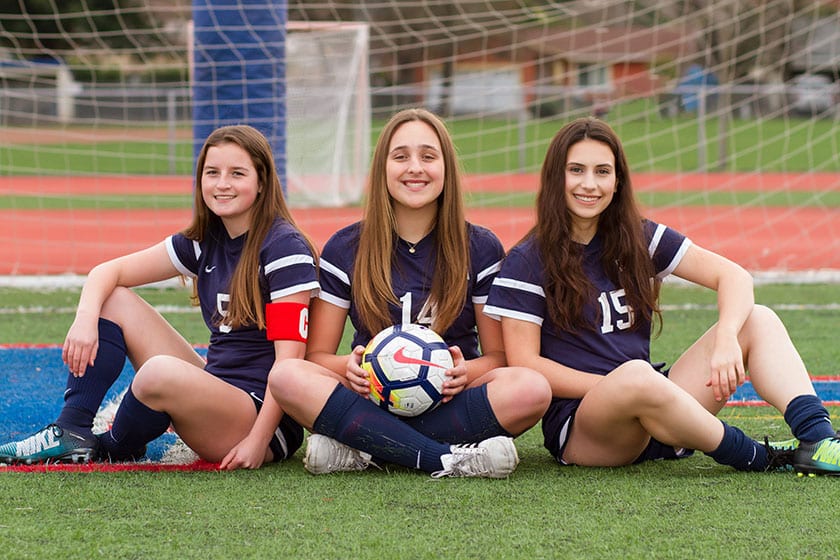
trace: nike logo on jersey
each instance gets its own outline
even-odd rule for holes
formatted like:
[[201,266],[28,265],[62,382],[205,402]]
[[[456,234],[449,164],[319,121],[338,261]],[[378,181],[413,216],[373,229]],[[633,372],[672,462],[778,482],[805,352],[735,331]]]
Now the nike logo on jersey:
[[394,361],[404,364],[426,365],[432,367],[440,367],[438,364],[425,360],[413,358],[404,354],[405,347],[401,347],[394,353],[393,357]]
[[214,266],[206,266],[205,269],[205,273],[210,273],[216,268],[215,264]]

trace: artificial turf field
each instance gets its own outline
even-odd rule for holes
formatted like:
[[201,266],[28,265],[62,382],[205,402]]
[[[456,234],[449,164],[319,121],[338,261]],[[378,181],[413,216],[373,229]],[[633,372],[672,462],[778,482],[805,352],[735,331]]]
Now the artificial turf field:
[[[421,473],[395,468],[314,477],[303,470],[301,450],[291,460],[255,471],[0,473],[0,544],[8,558],[215,558],[219,557],[388,558],[837,558],[840,554],[839,479],[798,477],[791,473],[745,474],[720,466],[701,454],[677,462],[660,462],[613,469],[559,468],[542,447],[539,427],[516,439],[521,463],[509,480],[433,479]],[[840,348],[836,343],[840,284],[757,286],[757,301],[777,308],[813,375],[824,377],[840,374]],[[77,290],[34,291],[2,288],[0,292],[0,345],[59,345],[71,320]],[[699,289],[665,286],[665,328],[653,347],[654,358],[671,361],[715,319],[714,295]],[[180,289],[141,290],[195,344],[207,342],[199,314],[187,309],[187,293]],[[789,434],[778,412],[766,406],[727,406],[721,416],[756,437],[784,438]],[[0,386],[0,402],[14,389]],[[840,417],[840,407],[831,406],[832,415]],[[58,402],[44,404],[57,410]]]

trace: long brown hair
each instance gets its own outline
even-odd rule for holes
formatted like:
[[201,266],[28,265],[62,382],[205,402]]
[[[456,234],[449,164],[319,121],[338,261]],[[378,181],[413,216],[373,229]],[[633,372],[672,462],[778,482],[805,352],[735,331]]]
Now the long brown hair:
[[461,312],[466,300],[469,263],[469,248],[463,204],[460,171],[453,142],[443,122],[435,115],[424,109],[415,108],[403,110],[394,115],[382,130],[375,148],[370,169],[366,206],[354,268],[352,296],[362,322],[369,332],[375,333],[392,324],[389,304],[400,305],[393,291],[391,279],[398,237],[393,202],[388,192],[386,170],[390,142],[396,130],[406,122],[419,121],[428,124],[435,132],[441,145],[444,167],[444,187],[437,201],[438,209],[435,227],[434,241],[437,256],[430,295],[434,310],[432,329],[443,334]]
[[[586,139],[602,142],[609,147],[615,157],[616,191],[612,201],[598,219],[598,232],[603,246],[602,265],[608,278],[616,285],[625,289],[627,302],[637,319],[651,320],[654,314],[661,320],[658,302],[660,282],[654,279],[653,263],[648,251],[643,228],[643,219],[634,195],[629,169],[620,139],[609,125],[595,118],[588,117],[578,119],[564,126],[553,138],[542,167],[540,187],[537,197],[537,222],[529,234],[536,239],[545,270],[545,292],[549,316],[558,328],[567,331],[594,327],[585,323],[583,312],[585,304],[594,294],[594,287],[583,271],[583,247],[572,240],[572,218],[566,202],[565,170],[569,151],[574,144]],[[642,322],[635,320],[634,328]]]
[[[218,128],[208,136],[197,158],[195,173],[194,213],[191,224],[182,232],[185,237],[200,242],[212,231],[223,227],[221,219],[208,208],[202,196],[201,182],[204,166],[209,148],[225,144],[235,144],[248,153],[257,173],[259,189],[251,214],[251,219],[245,243],[229,287],[230,298],[225,323],[234,328],[252,324],[261,329],[265,328],[264,304],[259,281],[259,255],[262,243],[276,219],[281,218],[298,229],[286,204],[270,146],[264,135],[256,129],[247,125],[234,125]],[[316,252],[310,240],[301,232],[314,256]],[[193,285],[193,299],[197,300],[197,285]]]

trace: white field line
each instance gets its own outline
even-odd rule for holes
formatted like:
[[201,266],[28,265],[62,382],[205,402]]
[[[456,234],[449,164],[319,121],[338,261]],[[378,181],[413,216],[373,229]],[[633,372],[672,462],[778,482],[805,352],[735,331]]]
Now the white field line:
[[[0,276],[0,287],[36,289],[60,289],[81,288],[86,277],[79,275],[52,275],[48,276]],[[796,273],[768,272],[754,274],[755,285],[781,283],[805,284],[822,283],[829,284],[840,283],[840,271],[827,270],[825,271],[805,271]],[[60,307],[30,306],[28,307],[0,307],[0,315],[58,313],[75,313],[75,307]],[[840,303],[834,302],[823,304],[778,304],[769,306],[776,310],[793,311],[840,310]],[[684,310],[716,310],[715,304],[678,304],[661,306],[663,311]],[[168,305],[155,307],[160,313],[199,313],[199,308],[187,305],[181,306]],[[185,288],[177,278],[167,281],[151,285],[148,287],[169,288]],[[680,286],[688,283],[670,275],[665,282]]]
[[[813,304],[798,304],[794,303],[786,304],[768,304],[767,306],[778,311],[812,311],[835,310],[840,310],[840,303]],[[692,304],[682,304],[662,305],[661,308],[664,311],[698,311],[717,310],[716,304]]]

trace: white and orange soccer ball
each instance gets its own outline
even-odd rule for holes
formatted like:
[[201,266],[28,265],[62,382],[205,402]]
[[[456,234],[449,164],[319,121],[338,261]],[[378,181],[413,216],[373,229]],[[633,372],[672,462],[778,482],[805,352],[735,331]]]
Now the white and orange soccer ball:
[[370,399],[384,409],[399,416],[414,416],[435,408],[443,398],[441,393],[446,371],[454,365],[446,342],[435,331],[420,325],[408,324],[389,327],[380,332],[368,343],[362,358],[362,367],[369,373],[370,387]]

